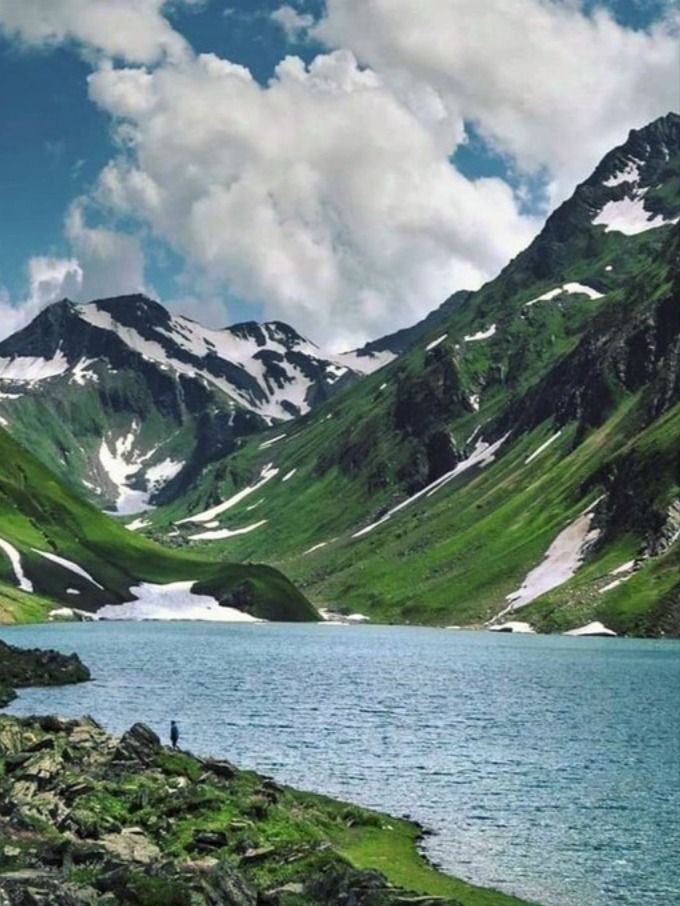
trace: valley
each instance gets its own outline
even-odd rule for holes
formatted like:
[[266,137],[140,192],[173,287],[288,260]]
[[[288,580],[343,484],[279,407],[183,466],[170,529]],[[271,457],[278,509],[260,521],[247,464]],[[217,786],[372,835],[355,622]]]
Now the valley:
[[[618,634],[659,635],[680,633],[680,584],[677,578],[680,490],[677,452],[680,435],[680,232],[680,117],[671,114],[630,135],[549,219],[531,246],[477,293],[459,294],[417,327],[350,353],[326,355],[284,324],[251,324],[214,332],[172,315],[145,297],[103,300],[82,307],[60,302],[0,346],[3,422],[70,490],[127,522],[127,530],[101,518],[112,539],[98,549],[105,577],[117,571],[104,547],[109,543],[133,563],[153,538],[157,565],[134,579],[185,581],[265,562],[283,571],[317,607],[364,613],[377,622],[480,625],[517,615],[540,631],[566,631],[598,620]],[[57,542],[52,551],[68,557],[69,544]],[[97,600],[92,581],[80,591]],[[88,570],[92,552],[76,562]],[[94,510],[76,502],[91,522]],[[51,597],[49,582],[36,590]]]

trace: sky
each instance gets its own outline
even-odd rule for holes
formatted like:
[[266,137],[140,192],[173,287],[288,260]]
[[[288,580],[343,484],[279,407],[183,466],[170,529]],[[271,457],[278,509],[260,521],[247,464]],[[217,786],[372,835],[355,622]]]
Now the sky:
[[22,327],[46,305],[65,296],[78,301],[141,291],[212,327],[250,319],[282,319],[327,348],[349,348],[418,320],[458,289],[475,289],[491,278],[532,239],[547,216],[628,132],[680,106],[680,5],[668,0],[362,0],[38,0],[0,0],[0,338]]

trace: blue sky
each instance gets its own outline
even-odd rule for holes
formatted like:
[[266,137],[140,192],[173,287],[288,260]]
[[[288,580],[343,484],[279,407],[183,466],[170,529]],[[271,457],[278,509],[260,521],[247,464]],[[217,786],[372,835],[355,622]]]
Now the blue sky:
[[[120,117],[105,102],[93,103],[87,77],[103,65],[107,50],[66,30],[64,38],[45,41],[16,25],[3,27],[3,7],[0,3],[0,209],[5,213],[0,227],[0,286],[16,307],[27,297],[27,265],[38,256],[67,260],[79,255],[63,224],[73,200],[85,198],[88,227],[107,226],[123,234],[133,235],[143,251],[145,285],[166,300],[215,322],[223,316],[232,320],[255,316],[299,316],[303,327],[326,321],[323,332],[353,339],[352,329],[338,330],[343,316],[329,311],[353,293],[358,336],[413,319],[434,303],[450,282],[482,280],[501,265],[505,250],[514,251],[509,240],[487,257],[476,249],[465,260],[464,241],[451,225],[451,258],[461,262],[449,272],[442,265],[447,249],[438,247],[420,270],[407,273],[404,283],[423,296],[421,307],[404,298],[394,304],[383,264],[373,273],[365,240],[359,258],[342,274],[346,255],[333,262],[340,275],[332,280],[336,301],[317,300],[324,317],[317,319],[312,307],[327,285],[322,278],[303,286],[299,262],[285,263],[282,273],[295,273],[289,288],[272,293],[271,258],[254,260],[246,270],[237,262],[213,267],[218,254],[211,255],[199,245],[207,230],[188,237],[137,209],[114,213],[96,198],[98,179],[107,162],[117,158],[136,161],[137,148],[121,154]],[[161,0],[147,0],[197,54],[209,54],[245,66],[260,85],[267,86],[282,58],[292,54],[308,65],[325,54],[348,50],[358,61],[356,72],[375,71],[390,100],[409,105],[413,96],[434,96],[447,110],[441,121],[452,134],[465,123],[467,141],[452,140],[447,156],[461,183],[442,190],[456,196],[479,188],[479,178],[502,180],[515,194],[515,208],[497,228],[500,234],[518,232],[512,218],[523,224],[523,239],[535,229],[551,203],[596,163],[601,146],[591,139],[595,114],[583,125],[594,148],[571,168],[563,162],[551,169],[553,155],[544,124],[535,144],[546,143],[543,153],[532,156],[531,121],[520,122],[523,97],[505,99],[496,120],[503,119],[508,105],[516,104],[506,131],[495,132],[493,113],[477,113],[493,106],[493,98],[471,95],[458,102],[456,91],[462,80],[444,66],[441,73],[406,54],[402,46],[386,47],[383,34],[354,34],[343,14],[343,0],[336,0],[319,35],[284,30],[272,17],[282,5],[280,0],[182,0],[164,5]],[[663,0],[609,0],[606,6],[621,33],[655,29],[673,7]],[[625,137],[626,128],[642,124],[643,113],[631,108],[629,123],[625,113],[602,113],[602,151],[606,135]],[[653,78],[648,97],[642,97],[645,74],[642,68],[635,86],[623,72],[619,80],[643,110],[655,110]],[[430,232],[441,215],[434,211],[413,246],[415,255],[430,255]],[[290,9],[315,21],[326,14],[323,2],[290,2]],[[597,6],[589,2],[572,16],[575,31]],[[426,0],[432,10],[443,9],[442,28],[453,22],[443,0]],[[509,43],[517,40],[499,5],[499,33],[507,26]],[[172,64],[163,58],[146,64],[156,73]],[[345,233],[330,240],[332,251],[350,242]],[[139,61],[117,59],[113,66],[139,69]],[[344,226],[363,219],[366,212],[351,210]],[[578,129],[578,124],[561,122],[556,111],[555,129]],[[329,209],[328,194],[325,190],[316,210]],[[338,140],[357,135],[350,122]],[[500,204],[489,195],[484,201],[490,212]],[[610,62],[608,75],[615,87],[618,76]],[[668,105],[668,91],[657,105],[660,113]],[[528,6],[546,6],[541,0],[520,0]],[[26,6],[39,6],[44,0],[25,0]],[[424,125],[419,110],[413,128]],[[277,261],[292,252],[282,246]],[[370,285],[370,292],[362,292],[361,280]],[[440,135],[432,130],[432,139],[441,145]],[[578,105],[589,104],[589,98],[577,98]],[[478,55],[483,58],[488,49],[480,45]],[[635,60],[644,57],[643,44]]]

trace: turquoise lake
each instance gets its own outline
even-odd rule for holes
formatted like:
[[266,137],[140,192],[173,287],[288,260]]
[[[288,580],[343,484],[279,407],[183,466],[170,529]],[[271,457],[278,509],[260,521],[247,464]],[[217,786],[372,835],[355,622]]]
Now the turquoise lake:
[[15,714],[57,712],[67,715],[92,714],[107,728],[118,733],[141,719],[166,738],[171,717],[180,721],[182,746],[195,752],[223,756],[301,788],[323,792],[396,814],[410,814],[437,833],[426,841],[427,854],[447,871],[480,884],[496,887],[548,906],[673,906],[680,903],[680,642],[521,636],[411,628],[175,623],[103,623],[2,628],[0,637],[13,644],[76,651],[92,670],[94,682],[72,687],[23,691],[8,711]]

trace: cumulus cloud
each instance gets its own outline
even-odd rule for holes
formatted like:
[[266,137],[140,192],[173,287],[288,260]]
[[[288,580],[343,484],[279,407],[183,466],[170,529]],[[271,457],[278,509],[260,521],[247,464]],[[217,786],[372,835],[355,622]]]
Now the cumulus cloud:
[[13,304],[6,289],[0,288],[0,340],[10,335],[25,326],[47,305],[66,296],[72,297],[78,293],[82,283],[82,271],[77,259],[42,256],[35,256],[29,260],[27,267],[27,279],[28,289],[27,296],[20,305]]
[[82,202],[77,201],[71,208],[66,219],[66,235],[80,267],[80,284],[69,297],[79,301],[86,301],[107,296],[121,295],[145,291],[144,258],[139,241],[135,237],[103,227],[91,227],[86,224]]
[[271,19],[283,28],[289,40],[293,41],[297,40],[310,28],[314,25],[315,21],[314,17],[309,14],[301,13],[289,5],[285,4],[274,11],[271,15]]
[[107,296],[144,291],[144,260],[139,243],[135,238],[103,227],[88,227],[85,222],[82,203],[75,202],[68,214],[65,232],[70,241],[73,257],[33,256],[26,267],[27,289],[25,297],[17,302],[12,302],[7,291],[0,286],[0,340],[25,326],[47,306],[65,297],[75,301],[86,301]]
[[[176,59],[188,54],[188,46],[163,15],[163,9],[169,5],[168,0],[55,0],[0,0],[0,30],[30,45],[54,45],[72,41],[89,52],[94,51],[135,63],[152,63],[164,57]],[[196,0],[179,0],[190,4]]]
[[552,203],[564,198],[609,149],[624,139],[630,128],[640,126],[677,107],[680,72],[677,14],[644,32],[621,27],[601,6],[590,16],[583,12],[580,3],[538,0],[417,0],[327,0],[325,16],[311,34],[331,47],[349,47],[363,65],[371,66],[400,97],[407,99],[429,94],[440,106],[443,119],[475,121],[483,135],[527,170],[545,169],[553,181]]
[[239,296],[260,303],[267,316],[285,318],[319,339],[344,346],[421,316],[459,286],[477,286],[529,240],[537,224],[519,214],[512,191],[500,180],[467,181],[449,162],[452,127],[442,128],[435,115],[427,126],[371,70],[360,68],[350,51],[337,51],[317,57],[308,68],[298,57],[285,58],[268,86],[260,87],[247,70],[209,54],[149,72],[103,67],[90,77],[90,97],[123,122],[129,153],[112,162],[100,176],[97,201],[122,215],[140,217],[190,261]]
[[[644,31],[627,30],[601,9],[587,16],[578,0],[418,0],[328,0],[321,20],[315,24],[300,4],[280,6],[271,16],[293,39],[306,32],[329,47],[308,66],[295,56],[282,60],[268,86],[258,84],[247,69],[211,54],[196,56],[164,16],[171,3],[159,0],[0,0],[0,29],[29,43],[77,42],[97,63],[89,81],[90,98],[113,118],[121,150],[103,171],[91,199],[105,212],[145,224],[183,256],[198,285],[210,286],[211,311],[219,288],[255,304],[269,317],[284,318],[319,340],[345,347],[417,319],[457,288],[479,286],[530,240],[540,223],[521,212],[521,195],[500,179],[467,180],[450,161],[470,122],[521,172],[547,174],[552,202],[560,201],[627,132],[676,106],[678,81],[677,16]],[[87,297],[142,288],[143,262],[138,241],[111,229],[86,224],[84,203],[78,202],[67,217],[67,232],[80,272],[80,293]],[[178,295],[195,309],[202,294],[183,287]]]

